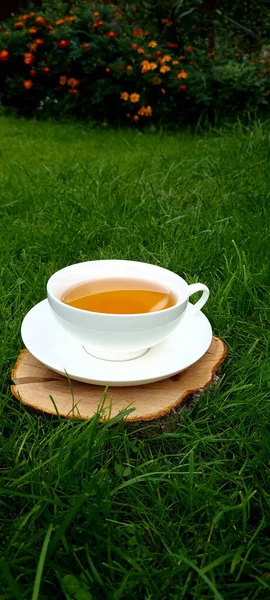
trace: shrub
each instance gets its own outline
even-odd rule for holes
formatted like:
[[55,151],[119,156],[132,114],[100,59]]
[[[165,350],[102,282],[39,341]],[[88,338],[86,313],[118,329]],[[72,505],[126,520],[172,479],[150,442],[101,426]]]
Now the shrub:
[[201,110],[228,112],[234,110],[255,109],[266,104],[268,98],[266,88],[269,71],[268,61],[259,57],[250,58],[232,49],[216,48],[215,52],[171,41],[167,34],[167,23],[164,23],[164,31],[159,35],[154,27],[146,31],[142,26],[134,25],[134,16],[113,6],[83,4],[68,13],[59,14],[50,12],[36,13],[32,12],[13,17],[2,24],[0,35],[0,88],[2,104],[18,109],[19,113],[27,115],[40,114],[48,116],[73,115],[84,118],[93,118],[108,122],[125,122],[137,124],[161,120],[172,123],[197,118]]

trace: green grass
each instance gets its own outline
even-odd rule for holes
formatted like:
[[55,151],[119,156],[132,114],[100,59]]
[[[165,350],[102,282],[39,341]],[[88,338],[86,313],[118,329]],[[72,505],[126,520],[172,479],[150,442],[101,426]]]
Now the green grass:
[[[269,184],[269,130],[258,122],[246,129],[239,124],[201,135],[95,130],[85,126],[30,122],[2,118],[0,122],[1,142],[1,236],[0,243],[2,340],[0,349],[1,363],[0,467],[1,539],[0,599],[11,600],[90,600],[211,600],[263,600],[269,598],[270,580],[269,512],[270,506],[269,465],[270,372],[269,367]],[[58,419],[22,407],[9,391],[10,372],[21,346],[20,324],[27,311],[46,296],[45,282],[54,271],[74,262],[103,258],[123,258],[156,263],[179,273],[190,282],[203,281],[212,292],[205,309],[215,332],[227,343],[229,352],[219,384],[202,398],[192,414],[179,423],[175,432],[153,438],[145,430],[143,437],[125,427],[124,423],[100,425],[97,418],[87,422]]]

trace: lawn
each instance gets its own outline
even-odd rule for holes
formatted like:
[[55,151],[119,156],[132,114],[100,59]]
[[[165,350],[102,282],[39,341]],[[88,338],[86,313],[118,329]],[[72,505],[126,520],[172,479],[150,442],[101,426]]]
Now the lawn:
[[[247,128],[238,123],[205,133],[145,133],[79,125],[30,122],[0,118],[1,145],[1,237],[0,242],[2,341],[0,351],[2,372],[1,385],[0,450],[1,553],[0,598],[10,600],[121,600],[252,600],[269,598],[270,580],[269,510],[270,506],[269,465],[270,374],[269,367],[269,213],[270,157],[269,130],[258,122]],[[11,369],[21,347],[20,324],[27,311],[46,296],[45,283],[51,274],[69,263],[102,258],[122,258],[159,264],[182,275],[189,283],[199,281],[208,284],[212,294],[204,310],[215,332],[228,345],[228,358],[217,386],[203,397],[190,415],[186,415],[173,433],[152,437],[146,428],[142,435],[120,423],[100,425],[97,418],[84,422],[53,418],[22,407],[9,391]]]

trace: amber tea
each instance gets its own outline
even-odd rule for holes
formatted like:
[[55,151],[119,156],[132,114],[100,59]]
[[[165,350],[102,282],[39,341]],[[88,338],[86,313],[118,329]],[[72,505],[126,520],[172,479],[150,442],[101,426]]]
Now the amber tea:
[[124,278],[126,279],[109,279],[90,281],[82,283],[66,291],[61,299],[64,303],[73,307],[93,312],[116,314],[138,314],[164,310],[175,305],[177,300],[175,294],[161,285],[143,280]]

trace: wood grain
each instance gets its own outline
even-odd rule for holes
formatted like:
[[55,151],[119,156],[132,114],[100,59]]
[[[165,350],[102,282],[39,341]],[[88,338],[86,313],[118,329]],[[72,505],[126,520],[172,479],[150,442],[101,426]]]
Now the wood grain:
[[[143,421],[149,421],[167,415],[184,403],[186,399],[200,390],[204,390],[213,380],[214,375],[224,360],[227,353],[226,346],[219,338],[213,337],[211,345],[205,355],[196,363],[181,373],[165,380],[145,385],[125,387],[109,387],[103,407],[104,411],[104,418],[115,417],[122,409],[133,408],[133,412],[126,417],[126,422]],[[47,413],[63,416],[73,418],[89,419],[97,410],[103,398],[104,392],[104,387],[82,383],[75,381],[69,382],[67,378],[56,373],[44,366],[27,351],[22,350],[12,372],[12,379],[14,383],[11,387],[12,394],[24,404]]]

